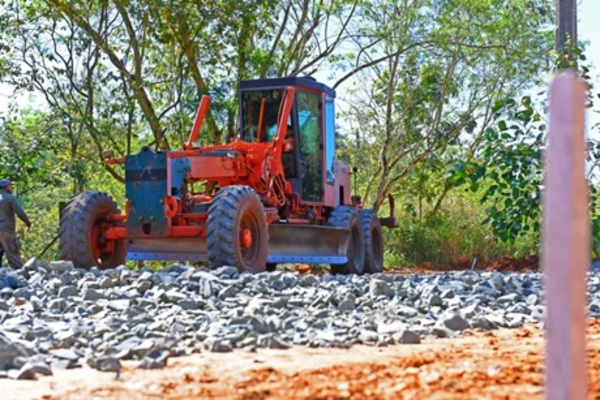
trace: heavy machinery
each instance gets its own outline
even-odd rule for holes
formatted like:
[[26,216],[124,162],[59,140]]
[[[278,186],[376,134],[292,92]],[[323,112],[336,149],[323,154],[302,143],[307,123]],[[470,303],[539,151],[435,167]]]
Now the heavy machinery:
[[391,217],[379,219],[374,211],[362,209],[359,196],[351,196],[349,167],[335,159],[334,90],[308,77],[282,78],[241,81],[239,95],[239,138],[226,145],[200,146],[196,141],[210,102],[209,96],[203,96],[188,140],[182,151],[157,151],[144,146],[139,153],[106,161],[124,164],[126,203],[122,215],[113,200],[105,193],[89,191],[76,195],[68,201],[61,212],[59,243],[61,258],[72,261],[78,267],[112,268],[127,260],[177,260],[208,261],[211,267],[227,265],[255,273],[273,269],[279,263],[329,263],[335,273],[371,273],[383,271],[382,225],[393,226],[393,200],[391,204]]

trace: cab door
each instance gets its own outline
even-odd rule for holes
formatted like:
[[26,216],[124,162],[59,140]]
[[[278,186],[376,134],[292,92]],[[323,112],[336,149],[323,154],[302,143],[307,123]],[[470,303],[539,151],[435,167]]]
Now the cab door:
[[304,201],[321,203],[323,199],[323,154],[322,131],[323,127],[321,99],[321,94],[317,92],[311,92],[304,90],[298,90],[296,99],[301,166],[302,198]]

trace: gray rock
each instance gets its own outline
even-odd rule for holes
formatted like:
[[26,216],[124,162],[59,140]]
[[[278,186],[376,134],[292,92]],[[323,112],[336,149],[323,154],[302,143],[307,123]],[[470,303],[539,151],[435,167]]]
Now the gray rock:
[[78,291],[77,287],[68,285],[70,286],[64,286],[60,288],[58,293],[58,297],[65,299],[69,299],[70,298],[78,295]]
[[319,281],[319,280],[316,276],[312,275],[305,275],[301,277],[299,283],[300,285],[305,287],[309,286],[313,286],[317,284]]
[[101,290],[93,289],[89,288],[84,291],[83,299],[85,300],[94,301],[104,298],[104,294]]
[[167,364],[167,363],[166,359],[165,361],[157,360],[149,358],[144,358],[140,363],[137,368],[144,369],[160,369],[164,368]]
[[172,303],[178,303],[179,301],[187,299],[187,296],[176,289],[172,289],[165,293],[168,301]]
[[27,270],[37,270],[39,267],[39,261],[36,257],[32,257],[24,263],[23,268]]
[[36,374],[42,375],[45,376],[50,376],[54,375],[50,367],[45,362],[37,361],[31,361],[33,362],[29,362],[22,367],[22,369],[27,368],[33,368]]
[[29,300],[29,301],[34,312],[38,312],[44,310],[44,305],[41,299],[34,295],[32,295]]
[[449,329],[442,325],[434,327],[431,331],[431,334],[436,337],[439,338],[450,338],[455,336],[455,332]]
[[234,286],[230,285],[223,288],[223,289],[219,291],[218,296],[221,299],[226,299],[231,297],[235,297],[237,295],[238,291]]
[[484,330],[489,330],[494,328],[497,327],[484,316],[480,316],[472,319],[470,324],[472,328]]
[[404,329],[405,325],[400,321],[394,321],[390,323],[382,323],[378,324],[377,329],[377,333],[380,334],[390,334],[402,331]]
[[63,311],[67,308],[67,302],[65,299],[61,298],[55,298],[57,299],[52,299],[48,304],[48,309],[54,311],[62,312]]
[[93,362],[93,367],[99,371],[106,372],[119,372],[121,368],[121,363],[119,359],[114,357],[107,356],[97,358]]
[[410,330],[404,330],[401,334],[396,337],[396,341],[397,343],[406,344],[418,344],[421,342],[421,338],[419,334],[414,332]]
[[36,380],[36,372],[34,368],[29,364],[25,364],[19,369],[12,369],[8,371],[7,377],[11,379],[20,380]]
[[338,306],[339,311],[352,311],[356,309],[356,305],[355,300],[353,297],[347,297],[343,300],[342,300]]
[[52,369],[72,369],[80,366],[78,363],[71,360],[61,359],[53,359],[50,364]]
[[508,303],[511,304],[515,302],[519,299],[519,295],[516,293],[511,293],[497,298],[496,301],[500,304]]
[[214,274],[220,277],[220,278],[229,279],[235,278],[239,276],[239,272],[237,268],[230,266],[224,266],[219,268],[214,271]]
[[385,296],[389,298],[394,296],[395,292],[390,285],[386,281],[377,279],[372,279],[369,283],[369,293],[372,298],[376,298],[380,296]]
[[105,289],[111,288],[117,286],[118,286],[118,281],[112,278],[110,278],[106,276],[105,276],[101,278],[100,279],[98,283],[98,284],[100,288]]
[[113,311],[124,311],[129,307],[130,303],[130,301],[126,299],[121,299],[117,300],[112,300],[107,303],[106,308]]
[[379,340],[379,336],[375,332],[367,330],[362,330],[364,331],[361,331],[358,338],[361,343],[366,344],[372,344],[370,345],[376,344]]
[[218,292],[218,288],[214,285],[212,281],[208,279],[200,279],[198,283],[198,293],[205,298],[209,298]]
[[20,357],[26,358],[27,354],[24,348],[16,344],[10,343],[4,343],[0,345],[0,370],[6,371],[17,367],[14,363],[17,358]]
[[79,357],[73,350],[69,349],[54,349],[49,352],[50,355],[58,359],[74,361],[78,361]]
[[74,266],[72,262],[71,261],[67,261],[61,260],[63,261],[50,261],[49,266],[50,270],[55,272],[62,273],[73,270]]
[[274,335],[269,337],[268,343],[266,347],[270,348],[271,349],[287,349],[291,347],[291,345],[277,335]]
[[453,331],[462,331],[469,328],[469,322],[467,321],[459,315],[458,314],[454,314],[448,318],[444,318],[441,322],[445,325],[444,326]]
[[32,299],[31,298],[34,294],[34,292],[29,289],[25,287],[21,287],[23,288],[18,288],[13,291],[12,296],[16,298],[22,298],[28,300]]
[[443,299],[439,296],[435,294],[432,294],[427,301],[427,305],[428,304],[431,306],[443,306],[444,304],[444,303]]
[[170,355],[170,351],[164,348],[157,347],[152,350],[143,358],[141,363],[138,366],[138,368],[145,369],[156,369],[163,368],[167,365],[168,359]]
[[141,279],[135,284],[136,290],[138,290],[142,294],[149,290],[153,285],[152,281],[148,279]]
[[196,310],[199,308],[197,302],[189,299],[183,299],[177,302],[177,304],[184,310],[188,311],[192,310]]
[[212,352],[216,352],[220,353],[229,352],[233,351],[233,347],[232,343],[228,340],[222,340],[216,339],[209,345],[208,350]]

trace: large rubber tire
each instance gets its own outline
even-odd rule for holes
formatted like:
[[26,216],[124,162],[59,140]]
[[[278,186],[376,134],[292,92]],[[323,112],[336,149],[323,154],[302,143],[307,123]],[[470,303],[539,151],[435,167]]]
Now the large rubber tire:
[[[95,191],[87,191],[76,195],[69,200],[63,210],[60,221],[59,240],[60,259],[69,260],[78,268],[88,268],[95,266],[101,269],[113,268],[125,263],[127,248],[126,240],[119,240],[105,241],[114,245],[113,251],[101,251],[107,247],[100,244],[97,227],[109,214],[118,215],[119,211],[117,205],[108,194]],[[97,253],[93,254],[96,248]]]
[[357,211],[354,207],[342,205],[335,208],[328,219],[328,226],[347,228],[350,230],[347,256],[349,260],[344,264],[331,265],[331,271],[335,274],[364,274],[364,256],[365,254],[363,232],[359,216]]
[[[247,271],[253,273],[265,272],[268,250],[268,231],[263,206],[253,189],[240,185],[231,185],[218,191],[208,210],[207,237],[208,260],[211,268],[217,268],[225,265],[237,267],[241,271]],[[242,248],[242,229],[250,232],[251,242],[248,248]]]
[[363,232],[365,247],[365,252],[364,269],[365,273],[379,273],[383,272],[383,236],[381,224],[375,212],[371,210],[360,210],[359,215]]

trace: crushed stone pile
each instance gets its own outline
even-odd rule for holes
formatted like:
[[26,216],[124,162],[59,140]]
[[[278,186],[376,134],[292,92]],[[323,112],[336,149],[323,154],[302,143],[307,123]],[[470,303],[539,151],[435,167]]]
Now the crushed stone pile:
[[[526,323],[542,323],[543,317],[540,272],[513,273],[468,271],[421,275],[380,274],[359,276],[301,274],[281,271],[252,275],[227,266],[212,271],[176,263],[156,271],[148,267],[133,271],[123,266],[112,270],[76,269],[71,262],[30,259],[22,270],[0,269],[0,377],[19,379],[34,379],[39,375],[51,375],[54,368],[79,368],[85,363],[101,371],[119,372],[122,360],[138,360],[139,368],[163,368],[170,358],[204,351],[230,352],[236,349],[251,352],[259,348],[285,349],[292,346],[331,347],[348,348],[355,344],[379,346],[419,343],[423,337],[453,337],[468,329],[487,330],[502,327],[519,327]],[[592,317],[600,316],[600,275],[589,273],[589,312]]]

